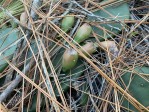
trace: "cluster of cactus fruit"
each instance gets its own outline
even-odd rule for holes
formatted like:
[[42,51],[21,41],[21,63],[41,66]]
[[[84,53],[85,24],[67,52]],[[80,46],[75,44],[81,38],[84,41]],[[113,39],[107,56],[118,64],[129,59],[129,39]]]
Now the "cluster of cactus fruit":
[[[64,72],[73,68],[76,64],[79,57],[79,54],[72,48],[70,48],[66,50],[63,55],[62,66],[62,68]],[[90,41],[91,42],[84,42],[86,43],[82,45],[79,49],[84,55],[88,56],[96,52],[99,45],[101,46],[99,47],[107,48],[112,46],[113,45],[114,45],[113,41],[105,41],[98,43]],[[73,40],[74,45],[75,44],[78,44],[82,43],[87,39],[89,38],[92,32],[92,28],[89,24],[85,23],[80,27],[79,27]],[[72,16],[68,15],[67,16],[63,18],[62,22],[61,29],[66,32],[70,30],[72,28],[74,24],[74,19],[76,19]]]
[[[147,88],[149,87],[149,83],[144,79],[137,75],[130,84],[129,89],[133,97],[134,97],[141,103],[145,106],[149,106],[148,100],[149,100],[148,94],[149,92]],[[69,70],[73,68],[76,64],[79,57],[79,55],[74,49],[70,48],[71,49],[68,49],[64,52],[62,60],[62,69],[64,72]],[[85,23],[79,28],[78,29],[74,38],[74,44],[78,43],[79,44],[87,39],[88,39],[91,34],[92,30],[92,28],[89,24]],[[87,56],[93,53],[95,53],[98,47],[97,43],[90,42],[86,42],[83,46],[81,46],[80,50],[83,53]],[[65,31],[69,31],[72,27],[74,23],[74,17],[72,16],[67,16],[69,17],[65,17],[62,22],[62,29]],[[104,41],[99,44],[104,48],[110,47],[114,44],[113,41]],[[130,75],[130,73],[127,73],[123,75],[122,78],[125,84],[129,84],[128,80],[132,79],[131,78],[131,77],[127,75]],[[146,67],[144,66],[140,68],[136,68],[136,71],[139,72],[143,71],[143,73],[149,73],[149,67]],[[133,106],[129,104],[129,102],[125,99],[123,103],[123,106],[127,107],[127,105],[129,105],[128,109],[129,108],[133,110],[136,111],[136,110]],[[143,96],[141,96],[137,94],[140,91],[144,91]],[[140,98],[142,97],[142,99]],[[70,22],[67,22],[68,21]],[[117,52],[117,49],[116,50]]]
[[[68,49],[64,52],[62,62],[62,67],[63,71],[66,71],[72,69],[76,64],[79,57],[78,53],[73,49],[71,48],[69,49]],[[91,34],[92,30],[92,28],[89,24],[85,23],[77,30],[77,31],[73,41],[75,42],[73,43],[77,43],[79,44],[85,40],[88,39]],[[96,52],[97,45],[95,43],[91,42],[87,42],[82,46],[81,46],[80,50],[87,56],[95,52]],[[70,30],[74,24],[74,17],[72,16],[66,16],[62,21],[62,27],[61,25],[62,30],[66,32]]]
[[[82,47],[78,48],[82,53],[88,57],[97,51],[98,45],[98,43],[94,42],[91,41],[85,42],[84,41],[89,38],[92,32],[92,28],[89,24],[85,23],[81,26],[80,26],[76,32],[75,37],[74,35],[73,43],[78,46],[78,44]],[[65,50],[62,57],[62,71],[66,73],[66,75],[69,70],[71,70],[73,73],[73,69],[76,69],[77,61],[79,60],[80,62],[79,57],[80,57],[77,51],[76,52],[73,48],[69,48]],[[68,15],[67,16],[63,18],[61,26],[61,28],[64,32],[68,32],[73,26],[75,22],[75,20],[74,16]],[[89,95],[82,93],[81,96],[82,97],[80,101],[79,100],[80,105],[85,105],[87,103]],[[103,48],[111,47],[112,44],[113,46],[113,41],[104,41],[99,43]],[[63,91],[65,91],[70,87],[65,85],[68,83],[69,86],[69,82],[65,81],[65,84],[61,84]],[[84,87],[84,91],[90,91],[87,89],[87,85],[86,83],[80,88],[83,89]],[[77,79],[82,73],[81,71],[81,74],[75,75],[76,76],[72,77],[74,79],[72,80],[77,80]]]

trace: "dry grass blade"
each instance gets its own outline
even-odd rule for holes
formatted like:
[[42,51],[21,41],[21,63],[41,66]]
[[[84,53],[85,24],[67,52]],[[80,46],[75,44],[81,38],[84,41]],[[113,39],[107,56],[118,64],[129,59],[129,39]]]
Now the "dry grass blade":
[[[106,0],[45,0],[14,0],[2,0],[0,3],[0,24],[0,103],[0,110],[6,111],[23,112],[32,112],[36,111],[41,112],[94,112],[124,112],[128,111],[132,112],[137,111],[142,112],[149,111],[149,98],[148,94],[149,78],[149,34],[149,20],[149,8],[148,10],[149,2],[146,0]],[[16,31],[17,35],[10,35]],[[17,39],[12,42],[15,36]],[[12,31],[7,31],[8,29],[12,29]],[[14,47],[14,51],[10,50]]]
[[[122,94],[123,94],[130,99],[131,99],[131,103],[134,105],[139,105],[138,110],[140,110],[139,107],[143,108],[143,109],[147,111],[149,110],[145,107],[130,95],[124,90],[116,83],[111,79],[102,71],[87,57],[78,49],[77,49],[75,45],[66,38],[67,37],[72,38],[68,36],[70,35],[68,35],[64,32],[57,26],[51,22],[50,21],[50,26],[54,29],[55,29],[56,32],[60,34],[58,35],[61,35],[69,44],[70,46],[71,44],[71,48],[72,47],[87,61],[92,67],[93,65],[93,68],[105,78],[114,88],[119,90],[121,93]],[[62,32],[59,32],[60,31]]]
[[9,62],[9,59],[8,61],[5,57],[5,59],[10,66],[15,70],[25,79],[33,85],[41,92],[45,95],[52,101],[53,101],[59,105],[60,107],[66,111],[68,111],[68,109],[63,107],[63,105],[62,105],[58,102],[46,92],[36,84],[24,74],[17,68]]

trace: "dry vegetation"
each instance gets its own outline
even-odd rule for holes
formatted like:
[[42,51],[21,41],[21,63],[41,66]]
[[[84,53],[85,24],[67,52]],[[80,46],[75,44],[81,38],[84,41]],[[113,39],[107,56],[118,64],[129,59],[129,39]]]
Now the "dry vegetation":
[[[148,112],[149,102],[149,21],[149,0],[107,0],[104,2],[100,2],[103,0],[1,0],[0,7],[0,103],[0,112],[60,112],[127,112],[129,111]],[[81,38],[77,35],[85,36],[81,32],[85,32],[86,36],[82,41],[75,38]],[[74,57],[68,60],[70,53],[76,53],[77,57]],[[83,24],[90,25],[83,27],[78,35],[79,29]],[[63,55],[65,50],[69,50],[68,54]],[[63,28],[70,23],[73,23],[67,28]],[[66,20],[63,26],[63,20],[68,17]],[[5,30],[11,27],[11,30]],[[4,39],[4,37],[8,37],[9,39]],[[69,21],[70,17],[73,21]],[[92,27],[91,31],[88,30]]]

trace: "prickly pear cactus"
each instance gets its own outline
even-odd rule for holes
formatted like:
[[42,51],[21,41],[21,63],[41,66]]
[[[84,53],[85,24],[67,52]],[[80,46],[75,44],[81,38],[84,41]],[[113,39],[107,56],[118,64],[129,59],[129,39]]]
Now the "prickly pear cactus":
[[[18,30],[17,30],[10,28],[4,28],[6,29],[1,29],[0,32],[0,72],[2,72],[5,68],[7,66],[7,62],[5,61],[4,57],[8,59],[11,59],[13,54],[14,54],[14,53],[16,49],[17,45],[15,44],[12,46],[11,46],[18,38]],[[11,47],[9,47],[10,45]]]
[[[122,79],[124,82],[126,86],[127,88],[128,86],[128,92],[138,101],[146,107],[148,107],[149,105],[149,67],[145,66],[141,67],[139,67],[135,68],[135,71],[139,73],[141,73],[141,75],[140,76],[136,74],[132,74],[132,76],[130,72],[125,73],[122,77]],[[124,102],[122,104],[123,106],[132,110],[136,112],[137,112],[137,109],[132,105],[125,99],[124,98]]]
[[[109,34],[108,35],[105,37],[104,36],[104,30],[102,29],[97,28],[98,24],[96,23],[97,26],[92,26],[94,32],[103,37],[98,39],[103,40],[105,39],[103,38],[111,38],[110,37],[109,35],[112,35],[112,33],[118,34],[122,29],[123,27],[122,23],[119,21],[122,21],[126,19],[129,19],[130,14],[128,4],[126,3],[122,3],[124,4],[112,5],[111,5],[104,7],[104,10],[99,10],[92,12],[96,15],[100,17],[101,17],[101,18],[102,20],[96,19],[98,18],[93,17],[89,17],[87,18],[91,21],[99,21],[102,23],[98,25],[103,28],[104,28],[109,31],[113,33],[105,32]],[[106,0],[101,3],[104,3],[106,1],[108,0]],[[105,22],[105,21],[112,21],[109,23],[110,22]],[[116,19],[117,21],[117,22],[115,21]],[[104,22],[103,21],[101,21],[104,20]]]

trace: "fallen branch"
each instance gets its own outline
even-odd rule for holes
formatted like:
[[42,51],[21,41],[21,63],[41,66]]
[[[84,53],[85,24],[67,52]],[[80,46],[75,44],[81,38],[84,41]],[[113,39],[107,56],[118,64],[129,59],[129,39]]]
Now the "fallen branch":
[[[22,80],[23,79],[21,75],[16,75],[16,77],[12,82],[3,92],[0,96],[0,103],[5,100],[8,96],[13,90]],[[29,71],[31,66],[33,63],[31,62],[32,63],[28,63],[24,69],[22,71],[24,74]]]
[[[8,96],[19,83],[20,82],[21,82],[23,78],[19,75],[16,74],[16,77],[8,87],[4,90],[0,96],[0,102],[1,102],[7,98]],[[38,16],[36,12],[35,11],[37,8],[38,6],[39,8],[42,3],[41,0],[34,0],[32,3],[32,8],[30,12],[31,16],[32,19],[35,20],[39,17]],[[25,25],[21,24],[19,20],[14,17],[11,13],[2,7],[0,5],[0,9],[2,9],[10,18],[14,20],[15,23],[19,24],[19,25],[24,27],[24,26]],[[27,30],[26,32],[26,36],[28,39],[32,36],[29,35],[32,33],[30,29],[31,28],[31,24],[29,23],[28,22],[28,27],[25,27]],[[26,41],[23,42],[23,40],[24,40],[24,36],[20,39],[23,39],[22,41],[23,43],[24,44],[20,44],[19,49],[17,49],[15,54],[17,54],[21,48],[24,48],[26,44]],[[28,72],[31,64],[30,62],[23,70],[23,72],[26,72],[24,73]],[[12,75],[12,71],[11,74],[7,74],[10,75]]]

